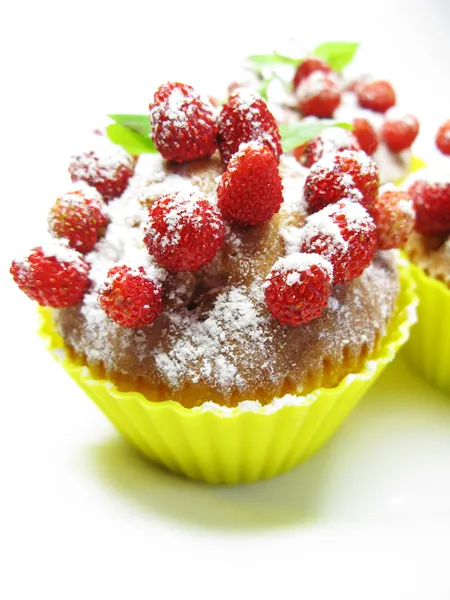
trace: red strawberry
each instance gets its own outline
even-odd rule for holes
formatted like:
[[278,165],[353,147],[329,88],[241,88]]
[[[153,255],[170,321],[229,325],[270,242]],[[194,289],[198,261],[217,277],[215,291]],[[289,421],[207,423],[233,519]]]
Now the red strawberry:
[[398,191],[387,191],[378,196],[371,213],[376,225],[377,231],[377,245],[378,249],[385,250],[395,248],[400,248],[405,245],[414,228],[415,214],[411,198],[406,192]]
[[450,183],[446,182],[436,182],[432,183],[424,180],[416,180],[410,187],[408,192],[412,199],[416,213],[416,218],[415,227],[416,231],[425,235],[436,235],[450,233]]
[[152,131],[151,135],[157,149],[165,159],[180,163],[212,155],[216,149],[216,140],[217,128],[213,108],[207,99],[203,99],[192,87],[184,84],[170,82],[160,86],[154,96],[154,103],[150,104],[150,118],[152,126]]
[[365,83],[357,86],[356,91],[357,96],[360,106],[377,112],[383,113],[396,104],[396,98],[395,93],[390,83],[382,80]]
[[171,271],[194,271],[211,262],[224,241],[225,229],[221,215],[217,209],[206,200],[198,197],[194,193],[184,192],[179,193],[159,198],[149,209],[149,219],[144,240],[149,252],[159,264]]
[[69,192],[59,198],[50,210],[49,219],[49,231],[57,237],[67,239],[69,246],[84,254],[92,250],[107,222],[107,218],[104,211],[104,204],[102,198],[95,189],[91,188],[94,194],[77,190]]
[[218,140],[220,155],[225,165],[239,149],[240,144],[255,141],[262,143],[270,149],[278,161],[282,153],[281,140],[277,124],[275,119],[269,110],[265,101],[257,95],[245,90],[241,90],[231,95],[227,102],[223,106],[218,121]]
[[324,73],[330,73],[333,71],[326,63],[319,59],[314,57],[310,57],[301,62],[297,68],[293,81],[293,86],[294,92],[300,83],[304,80],[312,73],[316,71],[320,71]]
[[308,254],[294,253],[277,261],[266,279],[264,284],[266,305],[271,313],[280,323],[295,326],[305,323],[319,317],[327,306],[331,290],[333,275],[332,265],[317,254]]
[[99,292],[99,303],[101,307],[108,316],[121,326],[128,327],[143,327],[152,323],[163,310],[162,295],[163,289],[161,283],[156,279],[150,278],[142,267],[135,269],[123,265],[114,267],[109,270],[106,280]]
[[343,283],[360,276],[369,265],[374,255],[376,247],[376,228],[372,218],[362,205],[348,200],[343,200],[331,205],[308,217],[305,225],[301,232],[301,239],[299,249],[302,252],[318,254],[328,260],[333,266],[334,283]]
[[381,130],[381,136],[384,141],[390,150],[395,153],[400,152],[410,147],[418,135],[419,129],[419,124],[416,118],[409,114],[402,114],[395,108],[388,111]]
[[437,133],[436,140],[436,144],[441,153],[445,155],[450,155],[450,120],[448,120],[440,127]]
[[344,151],[334,155],[326,156],[313,165],[305,181],[304,195],[312,213],[319,210],[325,206],[346,198],[359,202],[369,211],[372,207],[378,194],[379,182],[379,171],[375,162],[363,152]]
[[258,225],[270,220],[273,215],[278,212],[283,201],[281,178],[279,174],[277,162],[272,152],[263,144],[255,142],[242,145],[238,153],[234,154],[228,164],[226,171],[223,175],[217,189],[218,205],[225,218],[241,225]]
[[378,138],[376,133],[374,129],[368,120],[363,118],[355,118],[353,122],[354,129],[353,130],[353,134],[359,143],[360,148],[369,155],[372,155],[376,150],[378,146]]
[[89,285],[89,265],[80,254],[61,243],[50,243],[43,247],[35,247],[25,259],[12,261],[10,271],[19,288],[33,300],[37,301],[42,306],[48,306],[56,308],[63,308],[74,305],[81,301]]
[[122,194],[127,186],[130,178],[134,174],[135,159],[119,146],[112,143],[106,137],[96,135],[92,137],[93,142],[90,150],[72,156],[69,165],[69,172],[73,182],[83,181],[97,190],[106,202]]
[[335,75],[321,71],[315,71],[301,82],[296,91],[296,96],[298,100],[300,110],[304,116],[314,116],[322,118],[332,117],[334,112],[339,105],[341,100],[341,96],[339,86],[339,81]]
[[348,131],[342,128],[336,127],[332,127],[325,130],[317,137],[310,140],[301,146],[295,149],[293,153],[297,160],[306,167],[310,167],[324,156],[328,154],[334,154],[346,150],[350,150],[357,151],[361,149],[357,139]]

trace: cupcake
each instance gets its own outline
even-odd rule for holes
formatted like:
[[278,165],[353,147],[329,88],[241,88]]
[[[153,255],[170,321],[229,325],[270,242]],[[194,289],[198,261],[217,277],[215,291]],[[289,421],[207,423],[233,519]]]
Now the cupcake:
[[[450,393],[450,238],[450,163],[419,170],[403,184],[413,199],[416,212],[415,230],[408,240],[405,251],[411,263],[411,272],[417,284],[417,291],[420,299],[418,324],[411,331],[411,338],[405,349],[408,358],[415,369],[428,381],[446,392]],[[449,154],[450,122],[440,129],[437,138],[438,148],[444,153]]]
[[278,126],[262,97],[237,91],[218,112],[189,86],[172,82],[159,88],[150,107],[151,133],[156,152],[134,158],[103,136],[94,136],[85,152],[73,157],[69,166],[75,188],[57,200],[48,220],[51,239],[12,264],[11,271],[18,286],[41,305],[41,333],[54,355],[120,431],[150,459],[186,476],[214,483],[248,482],[279,475],[310,456],[328,440],[405,340],[416,313],[412,283],[395,250],[395,237],[386,233],[382,242],[378,233],[389,220],[388,211],[378,205],[379,172],[375,162],[359,149],[325,155],[309,169],[283,153]]

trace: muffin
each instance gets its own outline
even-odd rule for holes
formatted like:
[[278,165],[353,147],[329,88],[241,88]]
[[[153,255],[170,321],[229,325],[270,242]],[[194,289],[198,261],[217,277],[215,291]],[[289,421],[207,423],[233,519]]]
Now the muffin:
[[159,152],[134,158],[102,136],[94,136],[86,152],[72,158],[69,170],[76,187],[56,201],[48,221],[52,239],[11,265],[12,274],[21,289],[42,305],[42,334],[56,357],[122,433],[151,459],[190,477],[216,483],[250,482],[282,473],[312,454],[330,437],[405,340],[414,317],[415,298],[411,282],[395,250],[383,250],[377,239],[377,224],[369,213],[376,205],[380,175],[374,162],[363,151],[346,151],[325,156],[309,169],[283,153],[277,123],[261,97],[234,93],[218,113],[188,85],[171,83],[160,86],[150,107],[153,141]]
[[450,392],[449,350],[450,346],[450,189],[450,164],[422,169],[406,181],[404,185],[413,199],[417,214],[415,230],[408,240],[405,251],[411,263],[411,271],[417,285],[417,291],[420,299],[418,324],[411,331],[411,338],[405,349],[406,355],[415,369],[428,381],[446,392]]

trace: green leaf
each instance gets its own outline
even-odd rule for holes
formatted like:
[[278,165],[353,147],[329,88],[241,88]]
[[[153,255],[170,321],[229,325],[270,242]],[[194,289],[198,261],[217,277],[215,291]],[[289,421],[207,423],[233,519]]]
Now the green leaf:
[[144,136],[149,137],[151,129],[150,124],[149,115],[129,114],[111,114],[107,116],[117,124],[128,128]]
[[247,58],[253,69],[259,72],[264,68],[276,66],[282,64],[286,65],[297,66],[301,61],[301,59],[297,59],[285,56],[276,52],[272,54],[262,55],[252,55]]
[[312,52],[313,56],[320,58],[326,62],[333,70],[340,72],[352,61],[359,46],[359,44],[355,42],[326,42],[317,46]]
[[148,153],[157,153],[157,151],[152,140],[147,136],[142,135],[127,127],[117,124],[111,124],[106,129],[108,137],[112,142],[121,146],[129,153],[135,156]]
[[351,124],[343,122],[337,122],[333,120],[325,119],[312,122],[300,122],[281,124],[279,127],[282,143],[283,151],[288,152],[321,134],[326,129],[332,127],[340,127],[351,131],[353,127]]

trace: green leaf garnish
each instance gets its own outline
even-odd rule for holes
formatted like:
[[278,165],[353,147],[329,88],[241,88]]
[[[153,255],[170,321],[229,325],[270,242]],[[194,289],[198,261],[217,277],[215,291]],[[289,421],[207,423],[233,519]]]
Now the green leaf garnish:
[[300,122],[281,124],[279,128],[284,153],[288,152],[310,140],[318,136],[326,129],[333,127],[340,127],[351,131],[353,127],[350,123],[340,122],[328,119],[322,119],[316,122]]
[[340,72],[352,61],[359,46],[359,44],[355,42],[326,42],[319,45],[313,50],[312,55],[323,60],[325,62],[336,72]]
[[275,52],[273,54],[259,55],[252,55],[247,58],[251,65],[254,70],[259,72],[263,69],[275,66],[282,64],[286,65],[297,66],[301,60],[285,56]]
[[107,116],[117,124],[128,128],[144,136],[149,137],[151,129],[150,124],[149,115],[131,114],[111,114]]
[[131,128],[117,124],[110,124],[106,129],[108,137],[112,142],[121,146],[129,153],[135,156],[148,153],[157,153],[156,147],[151,139],[147,136],[142,135]]

